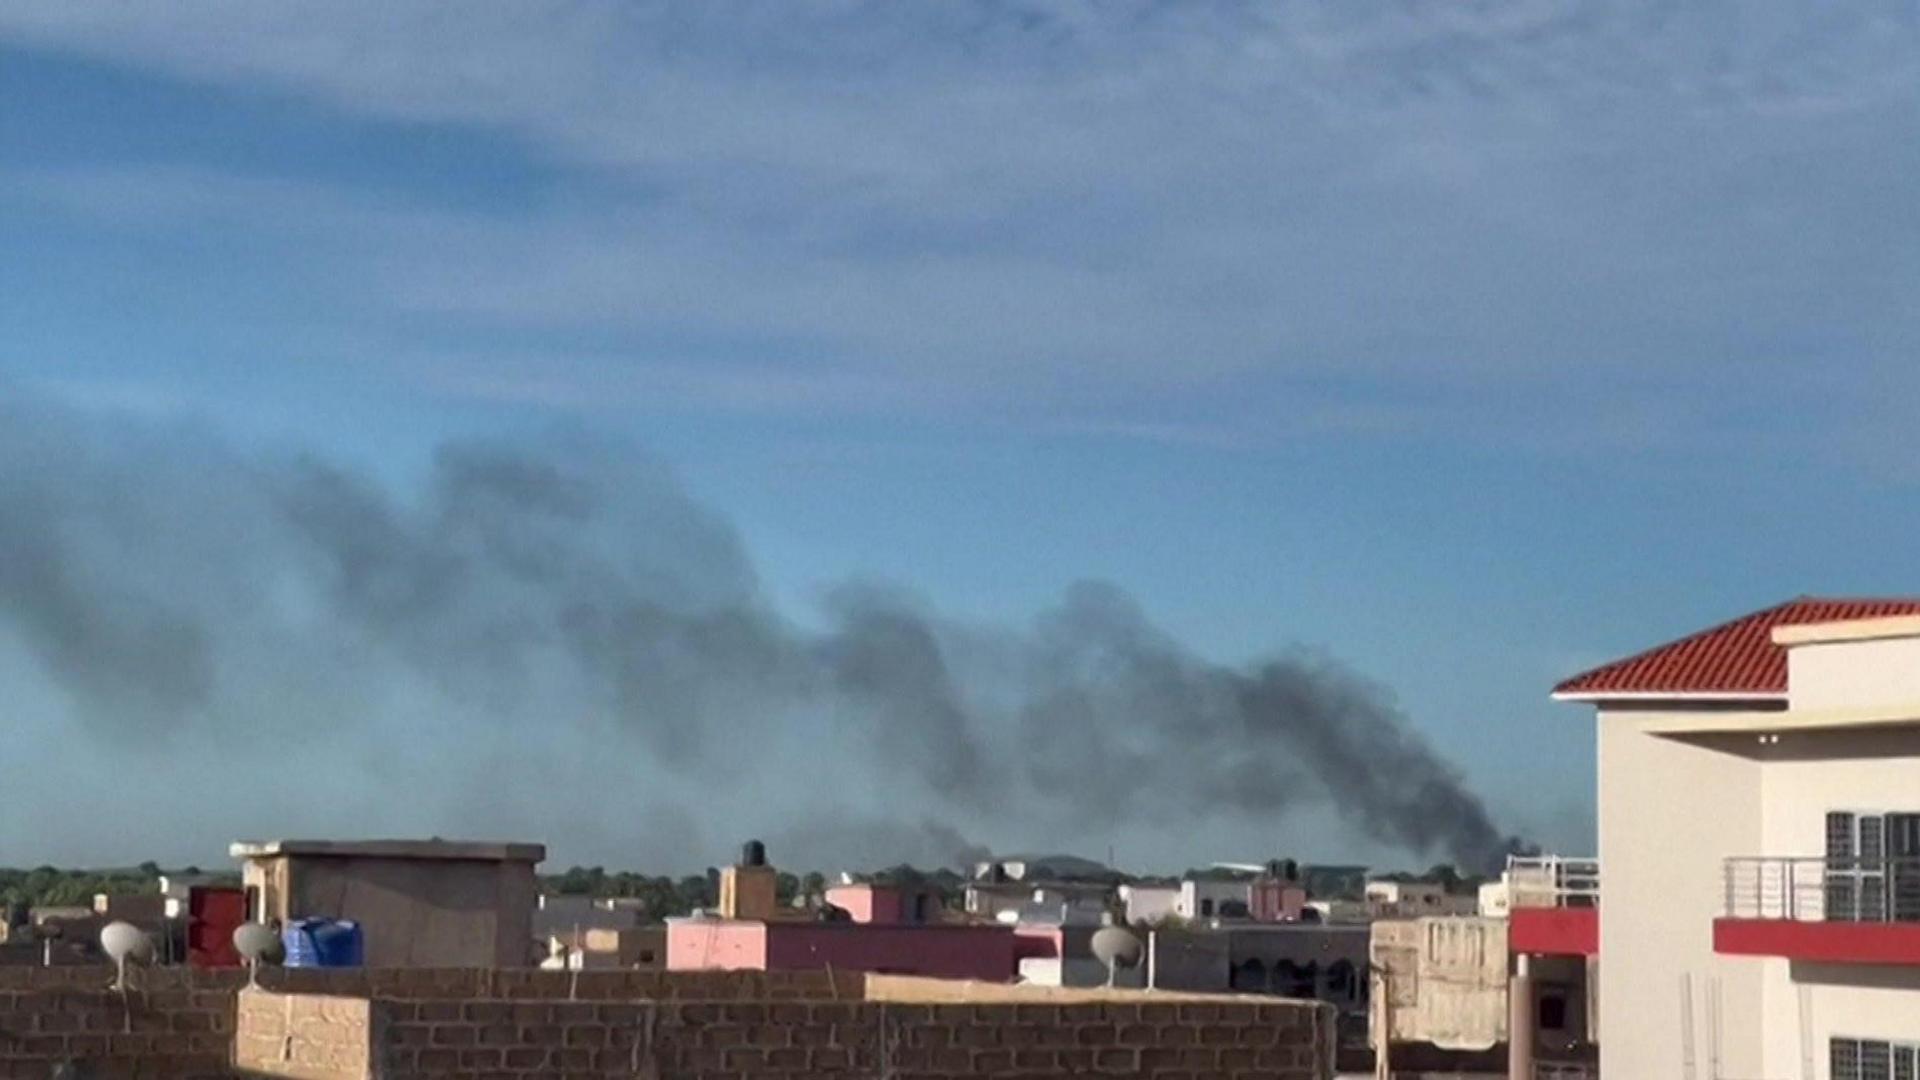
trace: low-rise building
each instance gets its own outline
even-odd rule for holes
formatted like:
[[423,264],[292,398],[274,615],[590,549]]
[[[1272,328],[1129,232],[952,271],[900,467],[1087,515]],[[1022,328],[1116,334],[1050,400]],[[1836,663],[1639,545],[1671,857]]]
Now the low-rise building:
[[545,857],[545,848],[536,844],[434,841],[337,841],[285,840],[233,843],[230,853],[242,862],[249,917],[259,921],[316,918],[352,920],[361,926],[364,962],[371,967],[522,967],[534,960],[533,918],[537,893],[535,866]]
[[946,921],[946,912],[939,890],[931,885],[901,885],[847,880],[827,888],[824,899],[828,905],[845,913],[855,923],[887,925],[936,923]]
[[1479,900],[1478,894],[1452,893],[1444,882],[1382,878],[1368,881],[1365,891],[1365,899],[1369,914],[1372,918],[1409,918],[1440,915],[1471,915],[1477,911]]
[[1447,915],[1375,921],[1370,961],[1375,982],[1370,1036],[1385,1076],[1395,1069],[1482,1071],[1499,1065],[1515,1078],[1588,1076],[1593,1072],[1599,1035],[1593,988],[1598,964],[1599,874],[1595,860],[1548,857],[1510,858],[1496,894],[1503,915]]
[[667,967],[675,971],[718,970],[792,971],[826,969],[1004,982],[1012,981],[1017,970],[1017,940],[1012,926],[951,924],[861,924],[848,921],[740,920],[697,916],[667,920]]

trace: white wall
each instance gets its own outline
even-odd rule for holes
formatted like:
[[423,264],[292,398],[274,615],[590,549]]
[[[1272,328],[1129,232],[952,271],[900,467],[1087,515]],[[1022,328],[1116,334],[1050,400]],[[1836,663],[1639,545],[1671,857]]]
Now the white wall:
[[1121,884],[1119,891],[1126,908],[1126,917],[1129,923],[1157,924],[1174,915],[1181,891],[1177,885],[1143,885]]
[[1920,703],[1920,637],[1800,644],[1788,650],[1790,698],[1794,709],[1823,709]]
[[[1876,729],[1781,733],[1779,743],[1754,748],[1763,775],[1763,854],[1782,856],[1815,856],[1824,852],[1824,816],[1829,810],[1884,811],[1920,811],[1920,729]],[[1827,1077],[1827,1041],[1833,1035],[1920,1041],[1920,973],[1855,965],[1824,966],[1791,965],[1785,960],[1750,961],[1762,966],[1766,983],[1764,1032],[1769,1076],[1800,1077],[1799,978],[1808,982],[1812,1017],[1811,1049],[1817,1080]]]
[[1600,933],[1599,999],[1602,1066],[1609,1080],[1678,1080],[1682,1075],[1682,980],[1690,977],[1697,1076],[1708,1076],[1708,1000],[1717,985],[1723,1024],[1721,1076],[1783,1080],[1796,1074],[1764,1074],[1761,1048],[1745,1019],[1762,1015],[1762,962],[1714,954],[1711,926],[1724,905],[1723,859],[1759,852],[1762,842],[1760,764],[1718,746],[1647,734],[1640,725],[1659,713],[1604,710],[1598,716],[1599,856],[1603,874]]
[[1235,900],[1244,905],[1250,904],[1251,888],[1248,883],[1228,880],[1188,880],[1182,881],[1175,913],[1188,920],[1220,916],[1220,904]]

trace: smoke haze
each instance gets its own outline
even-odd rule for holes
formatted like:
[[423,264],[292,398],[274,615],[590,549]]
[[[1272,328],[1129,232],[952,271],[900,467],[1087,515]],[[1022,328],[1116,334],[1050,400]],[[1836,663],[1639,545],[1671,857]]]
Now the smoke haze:
[[[133,832],[142,843],[203,852],[258,832],[490,832],[695,865],[725,857],[739,837],[708,822],[711,798],[737,796],[764,832],[803,860],[959,862],[985,850],[964,834],[1072,835],[1089,821],[1203,830],[1222,821],[1261,822],[1283,846],[1286,822],[1315,806],[1385,847],[1481,867],[1509,846],[1482,803],[1379,688],[1329,658],[1288,652],[1243,667],[1210,663],[1160,631],[1120,587],[1078,582],[1025,627],[984,627],[946,619],[908,592],[863,582],[835,587],[809,622],[772,609],[736,532],[643,454],[579,438],[445,444],[422,480],[403,495],[357,470],[312,456],[239,453],[200,429],[80,414],[18,399],[0,406],[0,674],[19,722],[5,780],[47,813],[7,826],[105,849]],[[78,799],[140,821],[86,823],[60,810]]]

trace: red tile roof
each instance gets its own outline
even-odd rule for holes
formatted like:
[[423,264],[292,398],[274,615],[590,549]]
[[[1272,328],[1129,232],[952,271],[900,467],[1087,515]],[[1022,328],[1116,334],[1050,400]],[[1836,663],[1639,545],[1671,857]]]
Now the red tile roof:
[[1553,688],[1555,697],[1600,698],[1615,696],[1695,695],[1781,697],[1787,692],[1786,650],[1772,642],[1771,632],[1777,626],[1920,614],[1920,598],[1849,599],[1800,597],[1574,676]]

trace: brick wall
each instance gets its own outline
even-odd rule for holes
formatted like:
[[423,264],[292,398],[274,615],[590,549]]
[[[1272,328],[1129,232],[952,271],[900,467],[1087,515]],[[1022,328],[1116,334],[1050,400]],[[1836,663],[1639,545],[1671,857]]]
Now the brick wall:
[[[0,968],[0,1080],[22,1077],[44,1080],[63,1067],[80,1080],[155,1080],[226,1076],[234,1052],[237,994],[246,981],[243,972],[169,968],[134,971],[135,989],[124,997],[108,989],[113,972],[100,966],[52,968]],[[571,992],[583,1001],[678,1000],[858,1000],[865,991],[862,977],[845,973],[676,973],[625,971],[346,970],[274,969],[262,973],[264,986],[296,993],[403,1002],[417,999],[506,1000],[566,1000]]]
[[[886,1077],[892,1080],[953,1080],[984,1076],[1055,1077],[1100,1076],[1182,1080],[1323,1080],[1331,1074],[1333,1010],[1294,1001],[1250,1003],[1194,1000],[1172,1002],[1098,1001],[1078,1003],[952,1004],[870,1001],[662,1001],[658,1002],[462,1000],[375,1001],[367,1030],[374,1077],[395,1078],[594,1076],[679,1080],[799,1080],[803,1078]],[[256,1062],[259,1074],[322,1080],[362,1080],[366,1071],[301,1072]],[[253,1036],[243,1023],[242,1044]]]
[[43,988],[0,988],[0,1077],[47,1077],[64,1074],[94,1080],[129,1077],[213,1077],[226,1075],[234,1022],[232,989],[196,989],[179,982],[124,995],[105,988],[111,976],[98,969],[52,969],[88,971],[92,979]]

